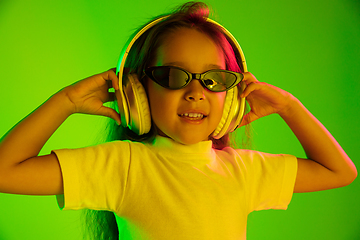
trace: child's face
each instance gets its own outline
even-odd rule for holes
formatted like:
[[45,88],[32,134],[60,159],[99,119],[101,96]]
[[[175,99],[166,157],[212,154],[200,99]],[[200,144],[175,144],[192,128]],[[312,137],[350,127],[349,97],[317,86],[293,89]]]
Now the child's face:
[[[218,125],[222,115],[225,96],[227,92],[212,92],[203,87],[199,80],[194,79],[184,88],[176,90],[170,90],[162,87],[148,78],[147,83],[147,89],[153,122],[156,126],[160,135],[169,137],[176,141],[185,144],[191,144],[210,139],[208,138]],[[202,73],[208,70],[215,69],[225,69],[225,60],[222,51],[212,40],[204,34],[192,29],[185,28],[181,28],[168,36],[158,50],[154,66],[162,66],[167,65],[180,67],[192,73]],[[190,117],[192,112],[196,117]],[[190,114],[190,116],[186,116],[183,114]]]

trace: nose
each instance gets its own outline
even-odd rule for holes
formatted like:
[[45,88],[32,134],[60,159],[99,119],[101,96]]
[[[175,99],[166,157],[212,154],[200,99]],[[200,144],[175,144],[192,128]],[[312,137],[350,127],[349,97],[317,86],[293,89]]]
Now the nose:
[[200,101],[205,100],[205,90],[203,86],[201,84],[199,80],[193,79],[185,88],[186,92],[185,93],[185,99],[188,101]]

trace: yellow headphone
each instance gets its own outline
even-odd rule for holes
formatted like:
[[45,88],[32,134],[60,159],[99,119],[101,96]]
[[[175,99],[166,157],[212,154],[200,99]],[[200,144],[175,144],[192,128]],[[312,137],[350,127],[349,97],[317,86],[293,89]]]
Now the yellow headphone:
[[[121,55],[116,69],[116,73],[119,78],[119,90],[121,99],[118,99],[119,113],[120,113],[122,126],[127,127],[138,135],[142,135],[148,133],[151,127],[151,117],[149,105],[146,93],[136,74],[129,74],[124,77],[124,68],[127,56],[135,41],[147,30],[168,17],[169,16],[163,16],[151,22],[137,32],[133,38],[131,39],[126,48]],[[213,138],[218,139],[226,134],[235,130],[239,125],[243,117],[245,108],[245,98],[241,98],[240,95],[245,88],[246,85],[242,80],[239,85],[229,90],[226,95],[222,117],[217,128],[212,135]],[[207,21],[212,23],[222,28],[227,37],[231,40],[236,47],[235,49],[240,57],[244,72],[247,72],[247,68],[244,55],[239,44],[232,34],[221,25],[213,20],[207,18]]]

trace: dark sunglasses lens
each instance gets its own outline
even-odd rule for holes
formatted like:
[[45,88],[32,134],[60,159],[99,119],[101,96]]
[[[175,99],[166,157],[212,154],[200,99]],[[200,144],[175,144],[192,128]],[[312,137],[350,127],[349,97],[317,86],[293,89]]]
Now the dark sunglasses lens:
[[229,72],[221,71],[212,71],[207,73],[204,77],[204,83],[208,89],[212,91],[219,92],[224,91],[232,87],[237,80],[237,76],[234,74]]
[[189,78],[186,72],[182,71],[181,69],[165,67],[158,67],[160,68],[155,68],[152,73],[153,76],[159,84],[167,88],[172,89],[179,89],[183,87],[187,84]]

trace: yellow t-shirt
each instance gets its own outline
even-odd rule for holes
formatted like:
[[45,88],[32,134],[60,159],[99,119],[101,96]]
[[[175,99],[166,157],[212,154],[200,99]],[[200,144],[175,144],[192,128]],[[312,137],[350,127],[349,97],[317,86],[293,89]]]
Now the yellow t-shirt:
[[236,150],[229,147],[222,150],[212,149],[212,141],[206,141],[191,145],[183,145],[164,137],[157,137],[153,143],[147,144],[125,141],[117,141],[80,149],[55,151],[60,163],[64,182],[64,195],[58,196],[59,207],[65,209],[82,209],[109,210],[114,212],[122,223],[119,229],[121,239],[134,239],[175,240],[179,239],[233,240],[246,239],[246,226],[248,214],[255,210],[270,209],[286,209],[292,197],[297,168],[296,157],[289,155],[275,155],[246,150]]

